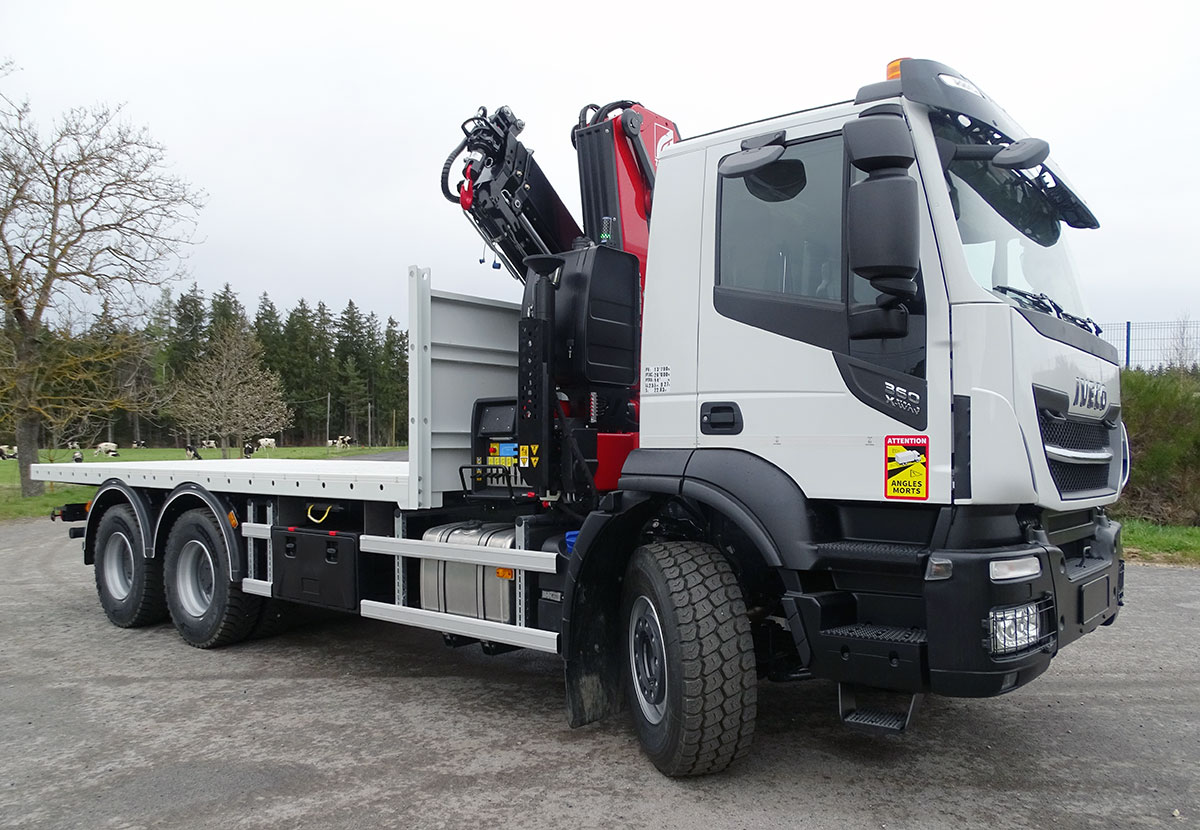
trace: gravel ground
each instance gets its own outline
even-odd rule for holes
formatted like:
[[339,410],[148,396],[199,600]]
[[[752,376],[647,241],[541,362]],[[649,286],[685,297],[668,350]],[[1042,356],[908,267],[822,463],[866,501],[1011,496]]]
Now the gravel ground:
[[186,647],[168,624],[129,632],[109,626],[97,603],[92,575],[61,526],[40,519],[0,526],[0,826],[29,828],[496,827],[551,828],[862,828],[1197,827],[1200,816],[1200,570],[1130,565],[1126,606],[1117,622],[1067,648],[1042,678],[1010,695],[990,700],[927,699],[912,733],[898,738],[874,738],[847,731],[837,722],[834,685],[818,681],[760,687],[758,732],[752,754],[724,774],[697,780],[666,780],[641,755],[624,717],[572,731],[565,724],[561,664],[555,656],[523,653],[487,658],[474,647],[446,650],[437,634],[352,618],[312,624],[271,639],[205,652]]

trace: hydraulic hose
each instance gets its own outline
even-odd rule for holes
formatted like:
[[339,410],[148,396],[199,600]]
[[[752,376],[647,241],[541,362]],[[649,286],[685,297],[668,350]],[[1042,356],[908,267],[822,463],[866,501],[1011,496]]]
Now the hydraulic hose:
[[441,186],[444,197],[449,201],[453,203],[459,203],[459,195],[450,190],[449,183],[449,174],[454,162],[467,146],[467,138],[465,137],[447,158],[444,164],[441,176]]
[[591,116],[588,126],[591,126],[600,123],[608,118],[612,112],[618,109],[628,109],[637,104],[638,102],[626,100],[615,101],[598,108],[594,115]]

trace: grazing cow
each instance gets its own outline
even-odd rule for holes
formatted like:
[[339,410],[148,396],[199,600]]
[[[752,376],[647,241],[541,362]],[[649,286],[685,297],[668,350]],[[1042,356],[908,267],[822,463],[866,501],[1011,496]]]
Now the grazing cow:
[[133,447],[135,448],[146,449],[146,440],[138,440],[133,442]]
[[118,457],[118,444],[114,442],[101,442],[94,446],[94,456],[99,455],[103,453],[111,457]]
[[84,460],[82,452],[76,450],[73,454],[72,459],[74,463],[83,463]]
[[71,450],[80,450],[80,445],[78,441],[68,441],[67,448]]
[[217,449],[217,442],[214,440],[202,440],[200,443],[200,448],[207,449]]
[[251,458],[255,451],[255,447],[250,443],[245,443],[243,447],[243,458]]
[[11,459],[17,459],[17,447],[6,445],[0,445],[0,460]]
[[187,444],[185,447],[185,454],[187,459],[192,460],[203,460],[192,444]]
[[259,449],[272,449],[276,448],[276,438],[259,438],[257,444]]

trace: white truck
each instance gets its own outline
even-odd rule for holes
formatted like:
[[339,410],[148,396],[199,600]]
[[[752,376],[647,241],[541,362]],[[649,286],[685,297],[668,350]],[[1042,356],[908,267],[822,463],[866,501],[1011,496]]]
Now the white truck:
[[[443,187],[525,289],[522,303],[501,303],[432,290],[428,270],[410,270],[411,451],[409,462],[259,460],[35,465],[34,478],[98,485],[92,501],[57,511],[82,541],[105,614],[122,628],[171,619],[187,644],[202,648],[231,644],[272,625],[289,603],[309,604],[441,632],[451,646],[477,642],[490,654],[521,647],[560,654],[564,661],[568,722],[577,727],[628,707],[645,753],[668,776],[719,772],[751,746],[759,681],[815,678],[838,682],[841,719],[875,733],[905,730],[924,693],[979,698],[1007,693],[1038,677],[1064,645],[1116,619],[1124,588],[1119,525],[1105,515],[1129,475],[1116,355],[1084,311],[1064,229],[1098,227],[1040,140],[1029,137],[967,78],[934,61],[904,60],[853,99],[679,141],[676,125],[630,101],[585,107],[571,136],[579,153],[584,226],[579,227],[518,139],[521,124],[508,108],[471,117],[443,170]],[[448,174],[461,157],[463,178],[455,189]]]

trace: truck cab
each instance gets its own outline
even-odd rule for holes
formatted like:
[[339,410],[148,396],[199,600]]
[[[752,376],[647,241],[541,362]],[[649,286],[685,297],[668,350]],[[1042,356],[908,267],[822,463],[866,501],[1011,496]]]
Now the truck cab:
[[791,114],[676,143],[659,157],[642,332],[641,448],[628,461],[622,484],[695,478],[748,514],[735,523],[768,557],[781,582],[784,612],[807,670],[848,684],[978,697],[1010,691],[1040,674],[1059,647],[1115,618],[1122,594],[1119,525],[1104,515],[1129,474],[1116,354],[1087,315],[1068,248],[1069,235],[1098,224],[1041,147],[965,77],[933,61],[904,60],[892,80],[862,88],[854,101]]

